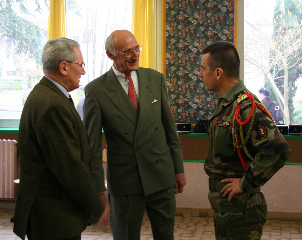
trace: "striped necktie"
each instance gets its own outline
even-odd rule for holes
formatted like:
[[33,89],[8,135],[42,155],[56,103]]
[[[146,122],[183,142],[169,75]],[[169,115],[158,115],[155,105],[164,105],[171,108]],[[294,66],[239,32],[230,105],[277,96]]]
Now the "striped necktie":
[[130,74],[126,74],[125,77],[128,81],[129,79],[128,91],[128,95],[130,99],[134,105],[138,113],[139,111],[139,105],[135,89],[133,81]]

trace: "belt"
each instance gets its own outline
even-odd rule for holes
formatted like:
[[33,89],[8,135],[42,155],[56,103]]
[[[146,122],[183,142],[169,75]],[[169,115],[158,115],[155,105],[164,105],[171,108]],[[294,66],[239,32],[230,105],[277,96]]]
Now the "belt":
[[[214,178],[209,178],[209,190],[212,192],[220,192],[224,186],[228,184],[229,183],[222,183],[218,180],[212,179]],[[257,187],[252,190],[253,194],[255,192],[260,192],[260,187]]]

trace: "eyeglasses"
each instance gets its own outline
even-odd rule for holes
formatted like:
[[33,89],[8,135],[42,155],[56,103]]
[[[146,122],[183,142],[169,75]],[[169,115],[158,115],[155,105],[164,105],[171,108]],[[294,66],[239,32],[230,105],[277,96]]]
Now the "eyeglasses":
[[73,62],[67,61],[65,61],[71,64],[78,64],[80,67],[85,68],[85,63],[84,62],[80,63]]
[[119,53],[124,55],[125,57],[129,57],[135,53],[133,52],[137,53],[141,52],[142,48],[143,47],[139,45],[137,46],[136,46],[134,50],[132,49],[127,50],[123,52],[120,52],[116,50],[115,51]]

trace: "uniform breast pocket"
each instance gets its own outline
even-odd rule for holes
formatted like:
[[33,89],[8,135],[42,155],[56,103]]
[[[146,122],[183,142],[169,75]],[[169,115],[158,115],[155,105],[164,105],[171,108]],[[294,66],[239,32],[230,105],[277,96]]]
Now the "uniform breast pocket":
[[219,153],[224,153],[228,152],[230,148],[233,149],[233,144],[232,131],[230,123],[226,122],[224,126],[219,126],[218,122],[215,130],[215,147],[216,153],[221,152]]

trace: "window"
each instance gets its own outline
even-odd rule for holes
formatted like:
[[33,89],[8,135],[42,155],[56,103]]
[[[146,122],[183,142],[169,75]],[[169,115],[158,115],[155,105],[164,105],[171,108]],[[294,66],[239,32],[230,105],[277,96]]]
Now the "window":
[[9,1],[2,1],[0,5],[0,19],[1,23],[0,46],[0,119],[15,119],[19,120],[20,118],[24,103],[30,91],[43,75],[41,65],[41,61],[42,49],[47,39],[48,7],[45,0],[35,1],[36,0],[18,1],[11,0]]
[[[18,127],[19,121],[26,98],[36,83],[40,80],[43,75],[42,64],[41,59],[43,48],[47,40],[47,31],[49,10],[48,9],[49,0],[25,0],[17,1],[13,0],[3,1],[0,5],[0,21],[2,21],[0,39],[0,127]],[[89,0],[66,0],[66,37],[79,41],[86,66],[86,75],[82,76],[81,81],[81,86],[78,90],[74,90],[71,94],[76,105],[80,98],[84,96],[83,88],[86,84],[107,71],[112,65],[111,60],[106,56],[104,44],[107,37],[111,32],[117,29],[124,29],[131,30],[132,18],[132,0],[113,0],[109,1]]]
[[279,105],[284,119],[278,123],[293,124],[302,123],[302,86],[301,81],[302,67],[302,49],[301,40],[302,34],[301,30],[302,24],[302,0],[249,0],[244,2],[244,80],[247,88],[259,96],[259,88],[267,88],[270,94],[269,97]]
[[66,37],[74,39],[80,43],[83,56],[86,65],[85,69],[86,73],[80,80],[81,87],[71,92],[71,94],[76,106],[77,106],[80,99],[83,100],[84,94],[84,86],[89,82],[100,76],[109,70],[113,63],[107,56],[105,50],[105,40],[114,30],[123,29],[131,31],[132,19],[132,0],[113,0],[109,1],[89,0],[67,0],[66,25]]
[[7,73],[5,77],[14,76],[16,76],[16,71],[7,71]]

